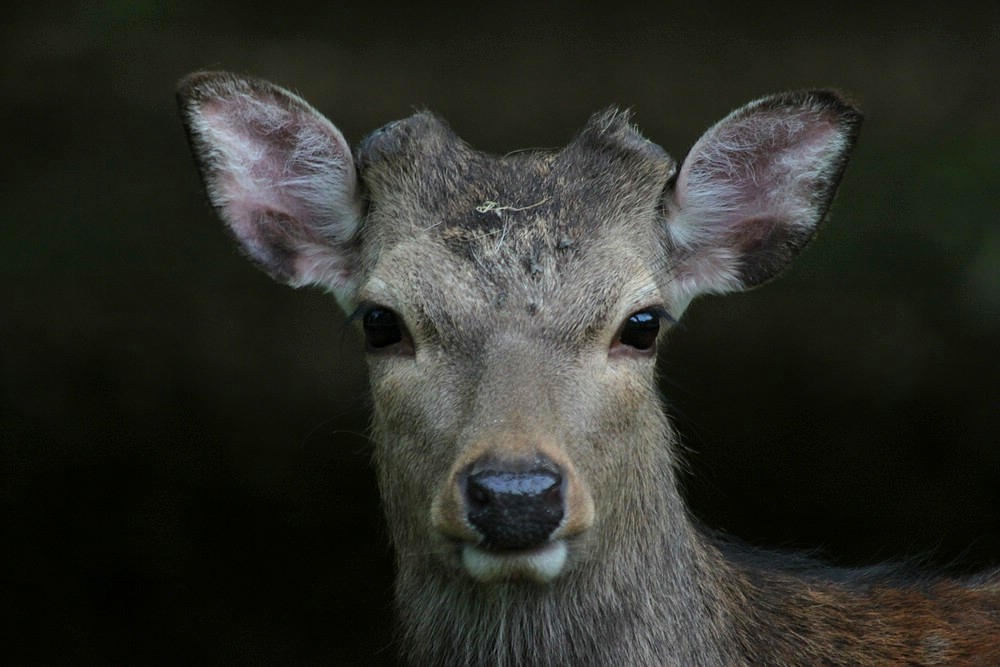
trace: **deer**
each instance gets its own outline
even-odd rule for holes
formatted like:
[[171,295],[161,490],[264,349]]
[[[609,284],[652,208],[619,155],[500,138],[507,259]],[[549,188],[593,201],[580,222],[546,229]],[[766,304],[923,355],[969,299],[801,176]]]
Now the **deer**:
[[633,127],[630,113],[614,107],[595,114],[565,148],[491,155],[467,146],[439,116],[424,110],[375,130],[352,150],[339,129],[296,94],[263,80],[224,72],[199,72],[182,79],[177,90],[179,110],[209,201],[246,256],[279,282],[328,290],[363,336],[370,384],[372,457],[396,564],[394,591],[400,658],[411,665],[586,666],[1000,665],[1000,572],[960,576],[911,572],[904,564],[841,569],[795,553],[764,551],[704,527],[691,515],[678,488],[679,440],[658,393],[657,351],[686,308],[699,296],[748,290],[772,280],[809,243],[830,207],[862,124],[862,113],[836,91],[810,90],[766,96],[737,109],[704,132],[680,163]]

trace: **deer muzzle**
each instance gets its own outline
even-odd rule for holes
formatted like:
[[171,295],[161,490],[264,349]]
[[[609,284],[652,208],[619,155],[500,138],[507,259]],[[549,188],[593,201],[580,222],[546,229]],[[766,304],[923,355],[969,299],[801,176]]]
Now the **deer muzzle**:
[[449,552],[457,555],[466,574],[479,581],[520,580],[548,583],[563,573],[567,564],[571,542],[592,525],[594,513],[592,500],[572,464],[560,449],[549,444],[534,442],[527,446],[524,438],[513,438],[520,447],[475,446],[454,465],[432,508],[433,526],[447,542]]

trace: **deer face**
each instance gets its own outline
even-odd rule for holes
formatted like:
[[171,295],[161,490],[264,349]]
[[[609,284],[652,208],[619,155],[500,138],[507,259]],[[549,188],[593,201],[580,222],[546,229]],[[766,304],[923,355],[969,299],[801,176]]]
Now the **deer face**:
[[360,180],[367,186],[370,206],[362,237],[363,276],[356,297],[368,344],[382,491],[398,541],[419,553],[436,552],[446,564],[482,580],[523,578],[545,582],[559,575],[599,516],[600,493],[625,481],[620,448],[639,422],[660,433],[663,421],[655,398],[654,361],[657,336],[671,309],[658,282],[663,272],[659,220],[662,195],[676,165],[661,149],[639,137],[619,114],[600,117],[563,152],[494,158],[470,150],[435,117],[423,113],[380,132],[365,142],[358,159]]
[[707,132],[679,167],[662,149],[641,137],[618,111],[598,114],[564,150],[493,157],[468,148],[435,116],[422,113],[379,130],[362,143],[355,163],[340,132],[300,99],[269,84],[217,74],[195,75],[180,88],[182,111],[214,205],[252,258],[275,277],[293,284],[317,284],[332,290],[365,334],[374,403],[375,456],[385,506],[401,566],[416,562],[454,578],[549,583],[586,561],[590,552],[612,553],[628,542],[650,498],[671,481],[668,426],[657,397],[654,364],[660,334],[699,293],[731,291],[756,285],[776,275],[809,239],[829,206],[858,124],[858,115],[830,93],[802,93],[766,98],[739,110]]

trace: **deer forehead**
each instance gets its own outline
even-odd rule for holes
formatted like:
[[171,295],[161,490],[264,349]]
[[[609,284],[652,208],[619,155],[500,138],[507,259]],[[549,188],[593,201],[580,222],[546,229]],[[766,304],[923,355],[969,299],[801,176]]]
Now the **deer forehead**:
[[574,231],[579,235],[600,226],[628,224],[630,217],[655,209],[677,165],[660,147],[643,138],[628,122],[627,114],[610,110],[595,117],[569,145],[557,151],[531,150],[496,156],[469,148],[442,120],[426,112],[392,123],[368,136],[359,147],[357,158],[359,175],[375,212],[389,212],[379,220],[380,235],[410,236],[416,228],[432,226],[466,229],[472,237],[493,231],[498,220],[521,219],[549,222],[550,243],[559,243],[558,232]]
[[431,332],[434,337],[460,339],[475,333],[478,341],[511,331],[564,344],[577,350],[611,334],[623,318],[635,310],[664,303],[656,281],[656,254],[650,244],[639,243],[637,232],[614,234],[597,232],[578,242],[569,243],[557,221],[528,216],[497,221],[482,229],[441,225],[424,229],[377,252],[361,289],[358,300],[386,306],[399,312],[418,338]]
[[363,266],[369,267],[358,298],[396,308],[419,329],[421,321],[436,329],[450,324],[462,334],[473,326],[511,327],[549,331],[580,344],[601,331],[607,322],[629,314],[623,310],[651,305],[656,289],[654,277],[663,270],[659,220],[663,192],[676,167],[674,161],[659,147],[645,140],[628,123],[625,114],[609,112],[594,119],[576,139],[562,150],[521,152],[499,157],[470,149],[436,116],[421,113],[377,131],[363,141],[358,154],[359,175],[371,205],[362,234]]

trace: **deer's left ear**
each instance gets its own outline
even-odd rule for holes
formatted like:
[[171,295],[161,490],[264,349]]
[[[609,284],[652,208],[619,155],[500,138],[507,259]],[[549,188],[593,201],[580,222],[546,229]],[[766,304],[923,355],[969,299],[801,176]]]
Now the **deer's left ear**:
[[810,91],[769,96],[738,109],[706,132],[692,148],[664,198],[666,241],[670,275],[665,282],[677,304],[684,305],[699,294],[735,291],[756,286],[776,276],[811,239],[830,206],[861,125],[861,113],[830,91]]

